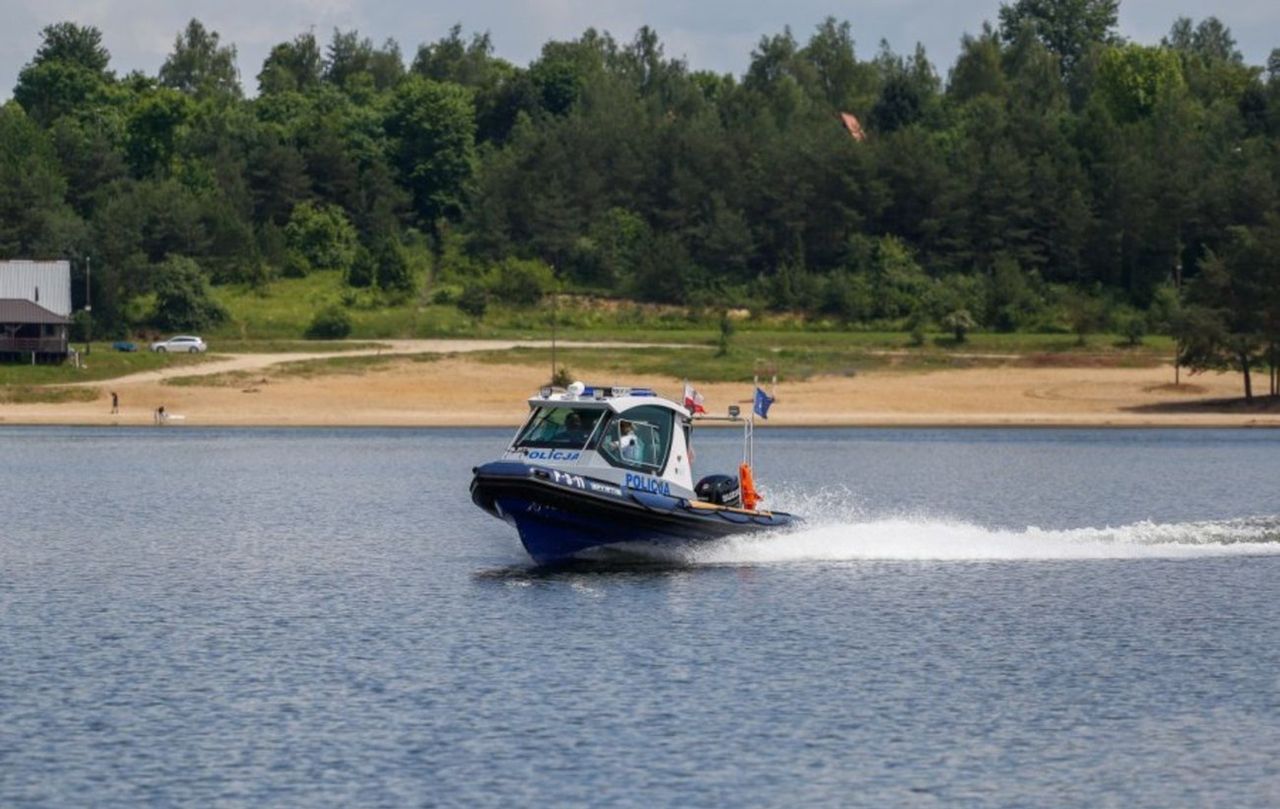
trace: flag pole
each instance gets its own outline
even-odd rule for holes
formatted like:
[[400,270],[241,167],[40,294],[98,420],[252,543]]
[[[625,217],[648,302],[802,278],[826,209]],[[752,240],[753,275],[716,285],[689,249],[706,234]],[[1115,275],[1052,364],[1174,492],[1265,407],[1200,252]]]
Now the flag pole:
[[[752,410],[750,418],[750,438],[748,451],[749,457],[748,463],[754,469],[754,421],[756,413],[755,402],[755,392],[753,389],[752,400]],[[755,387],[758,388],[759,382],[758,375],[754,375],[753,380]]]
[[552,296],[551,319],[551,376],[549,384],[554,386],[557,374],[556,350],[557,344],[557,297],[555,288],[553,286]]

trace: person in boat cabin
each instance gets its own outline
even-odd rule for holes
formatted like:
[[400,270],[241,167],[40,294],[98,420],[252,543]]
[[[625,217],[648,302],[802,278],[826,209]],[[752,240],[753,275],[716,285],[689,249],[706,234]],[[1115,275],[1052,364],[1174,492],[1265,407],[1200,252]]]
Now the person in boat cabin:
[[570,412],[566,418],[562,430],[559,435],[559,439],[567,443],[571,443],[575,445],[581,445],[585,443],[588,437],[588,431],[584,425],[582,417],[576,412]]
[[619,425],[620,436],[619,441],[619,453],[624,460],[635,462],[641,461],[643,456],[641,446],[630,421],[622,420]]

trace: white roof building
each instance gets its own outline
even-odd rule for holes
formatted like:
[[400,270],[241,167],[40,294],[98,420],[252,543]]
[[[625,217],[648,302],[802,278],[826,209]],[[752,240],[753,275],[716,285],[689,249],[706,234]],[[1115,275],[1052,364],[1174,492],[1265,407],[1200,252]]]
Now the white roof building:
[[66,260],[44,261],[12,260],[0,262],[0,299],[23,300],[29,301],[55,314],[65,317],[71,317],[71,296],[70,262]]

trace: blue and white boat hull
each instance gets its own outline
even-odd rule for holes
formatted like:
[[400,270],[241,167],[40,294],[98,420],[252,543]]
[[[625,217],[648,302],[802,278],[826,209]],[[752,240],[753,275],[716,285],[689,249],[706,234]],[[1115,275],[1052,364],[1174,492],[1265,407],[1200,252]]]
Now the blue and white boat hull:
[[496,461],[476,468],[471,490],[473,501],[482,509],[514,525],[527,552],[538,564],[551,565],[642,546],[673,549],[737,534],[775,530],[791,525],[796,519],[791,514],[721,507],[670,495],[624,488],[614,483],[553,468],[512,461]]

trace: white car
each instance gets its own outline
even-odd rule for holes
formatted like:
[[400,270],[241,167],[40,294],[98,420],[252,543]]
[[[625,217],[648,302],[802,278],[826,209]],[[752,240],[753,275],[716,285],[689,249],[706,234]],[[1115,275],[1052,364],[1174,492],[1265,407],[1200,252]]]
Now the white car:
[[202,353],[207,351],[207,345],[200,337],[180,335],[172,337],[166,340],[150,344],[150,350],[154,352],[171,352]]

